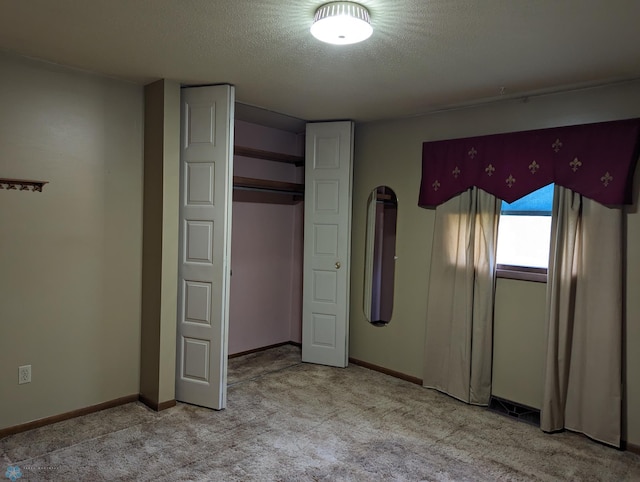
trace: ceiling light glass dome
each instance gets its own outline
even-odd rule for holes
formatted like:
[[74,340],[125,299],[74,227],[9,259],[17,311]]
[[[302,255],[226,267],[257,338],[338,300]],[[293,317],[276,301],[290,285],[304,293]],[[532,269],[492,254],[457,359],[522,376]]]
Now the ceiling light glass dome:
[[325,4],[319,7],[316,11],[313,23],[310,30],[313,36],[324,42],[339,45],[345,45],[360,42],[370,37],[373,31],[368,10],[363,6],[353,2],[338,1]]

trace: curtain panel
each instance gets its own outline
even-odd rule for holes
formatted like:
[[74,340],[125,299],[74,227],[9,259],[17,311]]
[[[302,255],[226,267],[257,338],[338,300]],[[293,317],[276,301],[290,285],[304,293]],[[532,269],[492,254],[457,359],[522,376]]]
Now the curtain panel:
[[562,187],[556,187],[554,198],[554,213],[547,290],[547,350],[541,424],[543,431],[556,431],[564,428],[583,433],[596,440],[619,447],[621,435],[622,365],[623,287],[623,212],[619,209],[611,209]]
[[437,208],[434,231],[429,281],[425,344],[425,358],[423,376],[423,386],[436,389],[468,403],[488,406],[491,394],[492,349],[493,335],[493,303],[495,287],[497,232],[501,201],[489,194],[474,188],[459,195]]
[[604,205],[617,205],[630,204],[633,173],[639,152],[640,119],[626,120],[456,139],[427,142],[423,142],[422,165],[422,177],[418,204],[422,207],[435,207],[474,186],[510,203],[542,187],[552,183],[568,188]]

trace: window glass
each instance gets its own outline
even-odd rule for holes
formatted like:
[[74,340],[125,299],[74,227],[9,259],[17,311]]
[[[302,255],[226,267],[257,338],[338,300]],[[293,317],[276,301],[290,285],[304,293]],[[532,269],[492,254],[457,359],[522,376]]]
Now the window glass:
[[547,268],[548,264],[551,224],[551,215],[553,200],[553,184],[550,184],[510,204],[503,201],[499,225],[497,253],[497,264],[502,265],[518,266],[536,268]]

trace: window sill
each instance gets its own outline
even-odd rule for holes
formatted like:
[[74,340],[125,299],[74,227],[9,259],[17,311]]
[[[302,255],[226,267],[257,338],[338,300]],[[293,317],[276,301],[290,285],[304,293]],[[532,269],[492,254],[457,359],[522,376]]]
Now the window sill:
[[538,268],[498,264],[496,270],[496,276],[499,278],[519,280],[546,283],[547,281],[547,268]]

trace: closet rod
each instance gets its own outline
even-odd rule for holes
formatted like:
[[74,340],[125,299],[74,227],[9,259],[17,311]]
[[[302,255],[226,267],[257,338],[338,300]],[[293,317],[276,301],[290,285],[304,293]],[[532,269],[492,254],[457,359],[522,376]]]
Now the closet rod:
[[272,189],[268,188],[252,187],[238,186],[234,186],[234,190],[247,191],[270,193],[284,195],[289,195],[299,197],[303,197],[304,193],[300,191],[295,191]]
[[268,192],[283,194],[289,194],[302,195],[304,192],[304,184],[270,180],[250,178],[238,176],[234,176],[233,181],[234,189],[238,189]]

